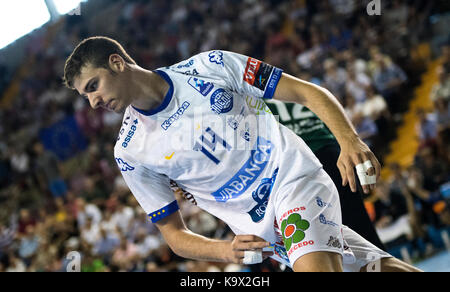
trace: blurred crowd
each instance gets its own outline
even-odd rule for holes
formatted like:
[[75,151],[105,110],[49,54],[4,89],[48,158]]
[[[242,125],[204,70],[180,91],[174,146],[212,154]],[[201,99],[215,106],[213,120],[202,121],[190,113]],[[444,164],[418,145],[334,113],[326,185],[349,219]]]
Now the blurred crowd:
[[[284,269],[271,259],[258,266],[246,266],[188,261],[173,254],[128,190],[114,161],[113,148],[123,118],[115,113],[91,110],[87,102],[62,86],[61,78],[65,60],[80,40],[93,35],[105,35],[117,39],[143,68],[153,69],[178,62],[200,52],[215,49],[229,50],[261,59],[294,75],[328,88],[340,101],[361,136],[381,160],[388,150],[388,141],[395,139],[395,133],[427,63],[414,57],[411,52],[419,43],[430,41],[430,15],[437,12],[432,2],[423,0],[384,3],[382,16],[368,16],[363,1],[349,0],[243,1],[231,0],[212,1],[200,0],[110,1],[92,0],[82,7],[81,16],[68,16],[50,26],[58,28],[55,34],[44,28],[31,35],[27,51],[31,66],[27,74],[20,82],[20,93],[9,107],[0,110],[0,132],[4,138],[0,144],[0,271],[66,271],[71,259],[67,254],[76,250],[81,256],[81,271],[276,271]],[[445,60],[440,68],[440,78],[433,91],[434,112],[417,112],[421,146],[413,166],[404,172],[396,165],[392,165],[395,175],[389,182],[381,182],[375,194],[378,200],[367,207],[385,243],[395,243],[402,237],[428,247],[427,227],[441,228],[449,225],[449,175],[450,157],[449,144],[450,108],[449,45],[443,47],[439,56]],[[67,117],[73,117],[88,142],[88,148],[64,161],[43,145],[39,132]],[[230,239],[234,236],[224,223],[199,209],[187,198],[177,193],[186,225],[194,232],[221,239]],[[400,220],[406,220],[407,230],[387,230]],[[12,74],[6,71],[0,83],[0,89],[4,91]]]
[[413,165],[403,171],[397,162],[389,165],[392,174],[388,181],[382,181],[374,192],[377,200],[374,204],[367,204],[381,240],[385,243],[388,248],[404,247],[412,257],[425,257],[442,248],[450,248],[449,236],[450,232],[450,73],[450,45],[442,47],[442,63],[437,69],[438,81],[434,86],[429,97],[433,105],[432,110],[418,109],[416,113],[417,117],[416,132],[419,142],[419,148],[415,156]]

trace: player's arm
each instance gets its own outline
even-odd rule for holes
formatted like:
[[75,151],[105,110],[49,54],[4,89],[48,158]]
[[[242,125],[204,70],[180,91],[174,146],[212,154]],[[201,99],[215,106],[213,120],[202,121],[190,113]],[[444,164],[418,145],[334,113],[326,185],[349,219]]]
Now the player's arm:
[[[354,170],[355,166],[369,160],[371,161],[374,168],[368,169],[368,175],[372,175],[375,173],[378,180],[381,168],[377,159],[366,144],[361,140],[356,131],[347,117],[343,108],[337,99],[327,89],[283,73],[277,87],[273,98],[281,101],[298,103],[307,107],[312,111],[325,123],[335,136],[341,148],[341,153],[337,164],[343,180],[343,186],[349,183],[353,192],[357,191]],[[376,185],[374,184],[363,186],[363,188],[366,193]]]
[[[219,240],[208,238],[194,233],[187,229],[182,218],[180,210],[155,223],[162,234],[165,240],[174,253],[182,257],[201,261],[226,262],[242,264],[245,250],[256,250],[260,251],[265,247],[269,247],[269,243],[255,236],[249,235],[239,235],[235,237],[233,241]],[[267,253],[263,253],[264,258],[272,254]]]

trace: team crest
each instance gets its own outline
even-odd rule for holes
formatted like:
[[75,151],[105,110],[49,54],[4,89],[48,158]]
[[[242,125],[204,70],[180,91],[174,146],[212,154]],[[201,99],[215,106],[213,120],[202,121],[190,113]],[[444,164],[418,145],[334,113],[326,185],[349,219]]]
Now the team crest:
[[228,92],[223,89],[218,89],[212,94],[210,102],[211,102],[211,108],[214,112],[218,114],[222,114],[227,113],[231,111],[233,107],[233,95],[229,92]]

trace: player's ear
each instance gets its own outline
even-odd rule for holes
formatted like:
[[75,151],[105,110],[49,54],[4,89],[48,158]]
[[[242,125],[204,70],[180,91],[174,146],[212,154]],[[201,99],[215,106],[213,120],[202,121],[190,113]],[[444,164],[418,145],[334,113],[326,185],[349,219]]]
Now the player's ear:
[[109,66],[112,71],[116,73],[119,73],[124,71],[125,67],[125,62],[123,58],[120,55],[116,54],[111,54],[109,58]]

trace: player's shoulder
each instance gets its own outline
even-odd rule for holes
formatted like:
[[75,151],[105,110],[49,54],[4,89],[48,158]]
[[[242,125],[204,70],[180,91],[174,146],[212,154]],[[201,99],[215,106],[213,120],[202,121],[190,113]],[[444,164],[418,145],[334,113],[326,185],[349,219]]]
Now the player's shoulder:
[[215,68],[220,69],[224,66],[227,58],[234,57],[235,53],[223,50],[215,49],[217,50],[212,50],[201,52],[175,64],[159,69],[165,71],[170,71],[187,75],[197,75],[206,69],[210,70]]

